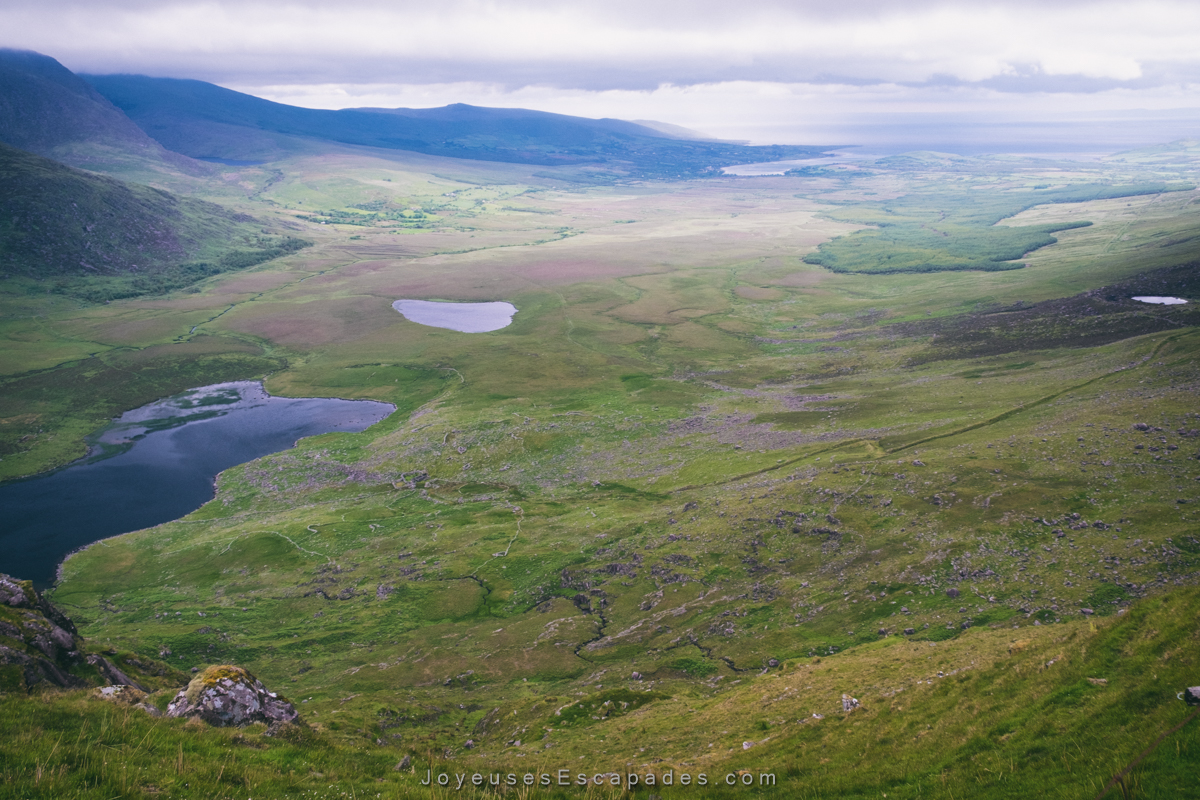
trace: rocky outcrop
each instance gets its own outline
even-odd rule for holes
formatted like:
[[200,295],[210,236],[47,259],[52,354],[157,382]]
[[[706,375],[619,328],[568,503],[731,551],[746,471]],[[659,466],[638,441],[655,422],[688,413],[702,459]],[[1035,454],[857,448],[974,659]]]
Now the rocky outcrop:
[[31,582],[0,574],[0,688],[21,688],[28,691],[48,686],[72,688],[94,685],[130,686],[146,693],[149,685],[177,685],[182,676],[167,665],[109,649],[100,654],[86,652],[74,624],[66,615],[34,590]]
[[56,663],[43,657],[35,656],[14,648],[0,644],[0,668],[11,668],[10,672],[17,676],[27,689],[42,683],[46,683],[63,688],[85,686],[86,682],[66,671]]
[[180,690],[168,707],[167,716],[197,718],[215,726],[239,726],[257,722],[271,723],[293,723],[298,721],[299,715],[292,703],[270,691],[255,677],[243,668],[229,665],[210,666],[195,677],[186,688]]
[[7,575],[0,574],[0,604],[16,607],[24,607],[30,605],[36,595],[30,582],[17,580]]
[[31,582],[17,579],[5,574],[0,573],[0,604],[12,608],[24,608],[39,612],[58,627],[66,631],[72,636],[77,636],[78,632],[70,619],[60,610],[34,590]]
[[41,597],[29,583],[0,573],[0,671],[6,673],[5,683],[14,683],[30,689],[43,683],[64,688],[87,685],[85,681],[69,671],[82,661],[74,625],[64,614]]

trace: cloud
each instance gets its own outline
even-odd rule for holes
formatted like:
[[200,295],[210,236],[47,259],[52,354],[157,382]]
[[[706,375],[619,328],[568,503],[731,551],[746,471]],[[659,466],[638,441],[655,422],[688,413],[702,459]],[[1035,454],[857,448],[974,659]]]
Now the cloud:
[[[1067,111],[1096,119],[1111,112],[1200,107],[1200,5],[1191,0],[1149,0],[1135,4],[1105,0],[1015,0],[971,2],[868,0],[580,0],[569,5],[557,0],[359,0],[348,7],[315,0],[91,0],[0,0],[0,46],[29,48],[54,56],[76,72],[126,72],[202,79],[286,103],[325,108],[364,106],[436,106],[454,102],[538,109],[585,116],[664,120],[728,138],[768,142],[820,143],[904,138],[923,143],[953,130],[961,139],[986,137],[977,126],[990,119],[991,136],[1015,136],[1012,120],[1059,121]],[[1088,132],[1077,119],[1071,135],[1107,146],[1197,134],[1196,113],[1158,123],[1141,114]],[[1047,136],[1036,125],[1025,130],[1029,142]]]
[[46,0],[0,4],[0,43],[49,53],[77,71],[126,71],[200,78],[225,83],[440,83],[490,80],[514,89],[532,84],[593,91],[741,81],[918,84],[948,79],[968,83],[988,82],[999,91],[1054,91],[1055,79],[1088,80],[1107,86],[1142,84],[1200,73],[1200,5],[1176,0],[1137,3],[1059,1],[959,3],[868,0],[779,2],[576,2],[449,0],[440,3],[360,1],[349,7],[317,2],[104,0],[86,3]]

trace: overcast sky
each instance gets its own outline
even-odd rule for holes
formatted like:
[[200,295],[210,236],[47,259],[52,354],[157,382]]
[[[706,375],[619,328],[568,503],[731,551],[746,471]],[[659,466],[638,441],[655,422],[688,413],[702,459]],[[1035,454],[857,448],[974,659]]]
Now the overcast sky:
[[355,3],[200,0],[0,1],[0,46],[32,49],[53,56],[76,72],[126,72],[201,79],[283,102],[322,108],[365,106],[436,106],[452,102],[528,107],[587,116],[658,119],[729,138],[797,142],[849,133],[868,138],[883,131],[957,130],[964,137],[973,123],[1006,120],[1032,124],[1073,120],[1094,137],[1098,118],[1108,139],[1200,135],[1200,2],[1177,0],[1117,3],[1074,0],[947,2],[860,0],[720,0],[605,0],[490,2],[471,0],[359,0]]

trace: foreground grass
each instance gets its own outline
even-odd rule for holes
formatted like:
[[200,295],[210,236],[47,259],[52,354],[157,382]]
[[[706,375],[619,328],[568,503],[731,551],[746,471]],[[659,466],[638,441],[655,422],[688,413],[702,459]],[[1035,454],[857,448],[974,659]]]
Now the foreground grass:
[[[470,775],[550,774],[555,784],[559,774],[639,774],[642,788],[665,797],[777,796],[823,798],[1004,798],[1042,794],[1055,798],[1090,798],[1165,733],[1196,714],[1175,697],[1200,669],[1200,590],[1182,589],[1140,602],[1120,616],[1020,631],[980,631],[940,644],[891,639],[836,656],[798,661],[716,692],[701,680],[660,683],[651,702],[624,716],[572,723],[545,718],[549,735],[530,734],[531,744],[452,754],[365,741],[325,722],[268,737],[264,726],[222,730],[180,720],[158,719],[83,691],[0,697],[0,747],[6,796],[74,798],[145,797],[400,797],[491,796],[491,791],[422,788],[427,772]],[[1193,797],[1200,789],[1200,723],[1192,721],[1157,745],[1122,781],[1127,798]],[[600,788],[519,787],[500,791],[520,797],[613,796],[624,793],[608,785]],[[864,705],[843,714],[837,696],[851,690]],[[750,773],[754,787],[724,787],[725,777]],[[524,709],[504,704],[499,715],[532,723]],[[413,757],[407,770],[394,769],[406,752]],[[760,786],[759,775],[775,775],[775,786]],[[648,772],[657,776],[657,789],[644,786]],[[677,785],[683,773],[693,776],[691,786]],[[694,784],[702,772],[710,786]],[[660,785],[669,772],[675,785]],[[162,705],[170,692],[155,695]]]

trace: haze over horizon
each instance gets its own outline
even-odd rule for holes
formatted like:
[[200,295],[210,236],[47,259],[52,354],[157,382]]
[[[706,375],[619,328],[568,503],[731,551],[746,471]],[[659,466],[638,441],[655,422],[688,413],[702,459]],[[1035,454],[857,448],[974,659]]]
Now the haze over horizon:
[[0,4],[0,46],[37,50],[82,73],[132,73],[203,80],[279,102],[313,108],[439,106],[459,102],[485,106],[529,108],[581,116],[657,120],[752,143],[855,144],[878,150],[945,149],[963,153],[997,151],[1100,153],[1200,134],[1200,7],[1176,0],[1131,5],[1105,2],[1004,0],[968,8],[945,2],[910,2],[901,8],[872,0],[839,3],[766,1],[733,7],[719,3],[585,3],[566,8],[535,0],[501,3],[460,0],[436,6],[366,0],[347,13],[313,2],[229,2],[110,0],[84,5],[73,0]]

